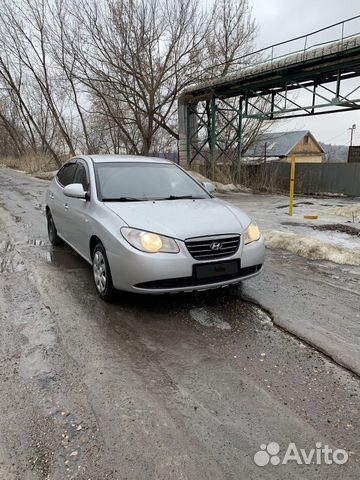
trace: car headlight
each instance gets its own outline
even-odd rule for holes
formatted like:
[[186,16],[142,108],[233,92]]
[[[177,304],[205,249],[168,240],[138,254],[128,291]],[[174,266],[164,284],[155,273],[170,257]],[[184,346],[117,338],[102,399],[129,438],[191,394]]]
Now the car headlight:
[[134,247],[139,250],[149,253],[155,253],[159,252],[170,253],[179,253],[179,248],[175,240],[171,238],[161,235],[154,233],[126,227],[121,228],[121,232],[124,238]]
[[260,236],[260,231],[258,227],[254,221],[252,221],[247,228],[244,234],[244,244],[246,245],[252,242],[259,240]]

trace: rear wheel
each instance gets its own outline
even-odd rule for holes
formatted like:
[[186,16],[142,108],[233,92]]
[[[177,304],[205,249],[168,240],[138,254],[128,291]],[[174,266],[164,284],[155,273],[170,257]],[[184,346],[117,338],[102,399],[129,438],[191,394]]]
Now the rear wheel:
[[93,253],[92,260],[94,280],[97,292],[101,299],[105,301],[111,301],[114,297],[115,290],[113,286],[110,268],[107,258],[105,249],[101,243],[98,243],[95,247]]
[[48,212],[47,215],[47,222],[48,236],[50,243],[54,246],[62,246],[64,243],[62,239],[58,236],[57,232],[52,216],[50,212]]

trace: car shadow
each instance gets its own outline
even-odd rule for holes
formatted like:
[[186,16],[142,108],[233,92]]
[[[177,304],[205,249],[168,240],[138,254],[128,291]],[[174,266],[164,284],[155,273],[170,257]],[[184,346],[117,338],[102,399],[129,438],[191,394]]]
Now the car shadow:
[[[141,312],[150,311],[178,310],[207,307],[219,308],[221,306],[225,308],[239,301],[249,301],[245,297],[243,290],[243,285],[241,282],[235,285],[200,291],[172,293],[151,294],[145,293],[135,293],[120,291],[116,290],[113,300],[107,304],[111,309],[110,305],[131,309],[135,307],[137,311]],[[80,272],[85,276],[84,281],[88,282],[89,293],[97,296],[95,287],[93,282],[91,266],[67,244],[61,247],[43,246],[43,259],[48,263],[58,268],[71,272],[79,277]],[[102,302],[99,297],[99,302]]]
[[170,293],[154,294],[136,293],[116,291],[112,304],[116,305],[120,305],[124,307],[130,307],[136,305],[136,307],[145,310],[152,309],[167,309],[167,310],[183,308],[215,307],[222,305],[224,306],[238,301],[242,297],[243,285],[240,283],[234,286],[230,286],[201,291]]

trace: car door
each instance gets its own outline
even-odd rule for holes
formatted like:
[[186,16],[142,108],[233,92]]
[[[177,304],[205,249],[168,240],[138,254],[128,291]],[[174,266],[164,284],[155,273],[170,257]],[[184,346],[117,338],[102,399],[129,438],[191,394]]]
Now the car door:
[[82,184],[84,191],[87,192],[87,199],[83,199],[66,197],[67,209],[66,213],[69,225],[67,229],[68,241],[79,253],[87,258],[89,257],[89,244],[91,233],[92,224],[91,213],[91,196],[89,171],[87,163],[81,159],[77,159],[77,166],[73,181],[72,183],[78,183]]
[[64,196],[63,190],[65,186],[73,182],[77,166],[76,161],[72,161],[65,164],[59,171],[56,176],[54,181],[51,186],[49,194],[49,206],[56,227],[59,234],[64,240],[68,240],[69,225],[67,225],[68,219],[67,213],[68,207],[68,198]]

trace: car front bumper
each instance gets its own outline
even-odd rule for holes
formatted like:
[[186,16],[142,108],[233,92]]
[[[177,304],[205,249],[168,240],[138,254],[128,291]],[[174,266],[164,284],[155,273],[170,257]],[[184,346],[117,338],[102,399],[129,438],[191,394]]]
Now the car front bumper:
[[178,242],[180,250],[177,254],[160,253],[152,254],[139,251],[129,245],[123,245],[121,251],[116,253],[107,251],[114,287],[120,290],[141,293],[159,294],[164,293],[173,293],[187,291],[205,290],[227,286],[255,276],[261,273],[265,257],[265,248],[263,236],[257,241],[245,246],[241,243],[239,250],[235,255],[217,260],[219,262],[236,259],[240,259],[240,271],[238,275],[227,278],[215,278],[203,280],[194,279],[192,266],[204,263],[210,263],[210,261],[203,262],[196,260],[191,256],[183,242]]

